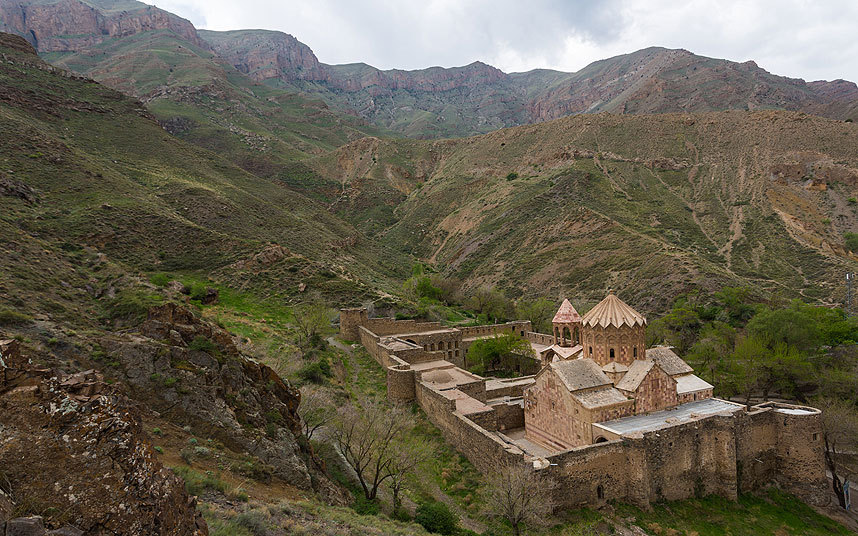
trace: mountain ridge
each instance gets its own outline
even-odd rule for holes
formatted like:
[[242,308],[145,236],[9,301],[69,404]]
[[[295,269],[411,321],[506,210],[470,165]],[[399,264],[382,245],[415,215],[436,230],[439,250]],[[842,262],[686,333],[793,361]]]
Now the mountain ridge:
[[[362,63],[331,65],[320,62],[311,48],[288,33],[270,30],[235,30],[223,32],[196,29],[190,22],[157,8],[131,0],[0,0],[0,27],[24,36],[53,62],[71,56],[110,59],[110,43],[155,31],[166,31],[196,47],[212,53],[212,61],[228,65],[254,82],[322,101],[338,113],[356,116],[382,129],[415,138],[443,138],[483,134],[499,128],[528,124],[580,113],[607,112],[629,114],[774,109],[800,111],[842,120],[858,118],[858,87],[851,81],[809,81],[772,74],[751,61],[738,62],[695,55],[687,50],[652,47],[594,62],[573,74],[540,68],[522,73],[506,73],[480,61],[453,68],[435,67],[413,70],[384,70]],[[117,82],[81,65],[63,65],[110,84],[126,82],[127,75]],[[125,63],[148,62],[152,59],[125,56]]]

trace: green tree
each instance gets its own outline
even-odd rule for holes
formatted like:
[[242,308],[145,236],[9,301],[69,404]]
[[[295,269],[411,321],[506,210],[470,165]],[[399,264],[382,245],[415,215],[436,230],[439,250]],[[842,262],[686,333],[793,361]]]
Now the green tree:
[[446,504],[436,501],[429,501],[419,505],[416,512],[415,522],[424,527],[428,532],[446,535],[452,535],[456,531],[458,520]]
[[528,340],[516,334],[507,333],[475,341],[468,349],[467,361],[475,364],[471,370],[481,374],[491,371],[513,368],[520,372],[529,370],[529,365],[536,364],[533,348]]
[[541,333],[552,333],[552,326],[551,322],[558,306],[552,301],[545,298],[538,298],[533,300],[521,299],[516,305],[516,315],[519,319],[530,320],[534,331]]

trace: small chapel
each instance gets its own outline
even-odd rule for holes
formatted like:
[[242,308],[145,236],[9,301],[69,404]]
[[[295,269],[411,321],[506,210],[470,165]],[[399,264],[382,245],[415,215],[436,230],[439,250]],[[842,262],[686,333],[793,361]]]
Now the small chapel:
[[530,440],[550,448],[561,450],[603,441],[605,437],[596,437],[592,424],[674,408],[685,403],[712,398],[713,386],[693,374],[694,370],[668,347],[646,348],[646,318],[624,302],[612,290],[606,298],[581,317],[569,300],[564,300],[553,320],[553,345],[540,353],[542,367],[531,386],[524,390],[524,415],[526,435]]

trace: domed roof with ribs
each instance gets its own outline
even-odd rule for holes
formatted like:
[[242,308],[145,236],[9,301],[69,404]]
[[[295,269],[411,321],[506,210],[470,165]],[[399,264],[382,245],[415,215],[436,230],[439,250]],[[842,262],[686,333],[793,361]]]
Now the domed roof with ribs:
[[563,324],[576,323],[581,321],[581,317],[569,301],[568,299],[564,299],[552,322],[556,324]]
[[617,297],[612,290],[609,295],[587,313],[583,317],[582,321],[585,326],[592,327],[598,326],[603,327],[613,326],[618,327],[627,326],[631,327],[640,326],[645,326],[647,322],[643,316]]

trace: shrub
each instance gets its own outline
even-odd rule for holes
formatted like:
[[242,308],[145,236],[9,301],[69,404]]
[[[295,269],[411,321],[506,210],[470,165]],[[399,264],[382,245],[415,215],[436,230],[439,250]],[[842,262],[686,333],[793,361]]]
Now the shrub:
[[207,353],[211,355],[217,351],[217,347],[215,343],[208,338],[202,335],[198,335],[193,339],[189,345],[189,348],[192,350],[199,351]]
[[858,251],[858,233],[847,232],[844,236],[845,240],[845,245],[848,250],[853,252]]
[[190,288],[190,299],[193,300],[201,301],[205,298],[207,291],[207,286],[201,283],[194,283]]
[[377,500],[368,500],[363,493],[354,492],[355,500],[352,507],[359,515],[378,515],[380,511],[380,506]]
[[267,534],[268,518],[263,512],[256,510],[252,510],[240,514],[234,518],[233,523],[238,526],[248,529],[254,536],[264,536]]
[[510,181],[514,180],[518,178],[518,174],[515,172],[510,172],[506,177],[507,180]]
[[203,473],[187,467],[176,467],[171,470],[184,480],[187,492],[191,495],[200,495],[206,490],[211,490],[226,493],[228,489],[227,483],[220,479],[218,475],[210,471]]
[[149,276],[150,282],[155,285],[162,288],[167,286],[171,280],[171,279],[167,274],[163,273],[157,273]]
[[330,364],[326,357],[322,357],[317,361],[306,365],[299,370],[298,374],[301,379],[305,381],[320,384],[324,382],[326,378],[332,377],[332,372]]
[[113,320],[121,320],[134,323],[141,323],[147,316],[150,308],[164,303],[162,297],[158,295],[140,291],[123,291],[109,303],[108,317]]
[[452,535],[456,530],[458,520],[446,504],[436,501],[432,501],[420,504],[416,510],[415,522],[424,527],[427,531],[444,535]]
[[157,453],[162,454],[164,453],[164,449],[160,446],[155,446],[154,449]]
[[162,436],[162,431],[160,428],[156,427],[157,428],[153,428],[152,433],[154,435],[160,437]]
[[413,520],[408,510],[402,507],[400,507],[393,511],[392,515],[392,519],[403,522],[409,522]]
[[851,197],[847,199],[847,200],[849,204],[854,204],[858,203],[858,199],[854,198],[856,197]]
[[12,326],[28,324],[34,320],[29,316],[20,312],[0,308],[0,326]]

